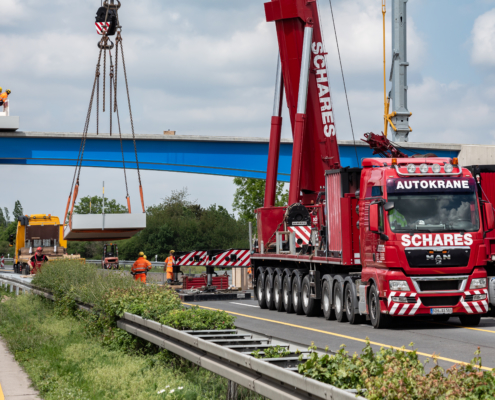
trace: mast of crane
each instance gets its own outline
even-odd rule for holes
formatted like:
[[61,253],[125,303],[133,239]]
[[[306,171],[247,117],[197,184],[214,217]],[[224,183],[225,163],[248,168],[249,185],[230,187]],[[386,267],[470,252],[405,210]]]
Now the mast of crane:
[[390,76],[390,80],[393,84],[390,93],[390,97],[392,101],[392,112],[389,116],[393,133],[393,140],[397,142],[407,142],[409,134],[412,130],[409,125],[409,118],[412,114],[408,111],[407,104],[407,68],[409,64],[407,61],[407,20],[406,5],[408,0],[392,0],[392,64]]

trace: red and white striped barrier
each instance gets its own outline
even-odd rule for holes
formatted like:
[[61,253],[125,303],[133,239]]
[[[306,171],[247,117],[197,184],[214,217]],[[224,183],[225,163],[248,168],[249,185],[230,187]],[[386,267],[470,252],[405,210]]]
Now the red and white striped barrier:
[[5,261],[4,256],[2,256],[0,262],[0,268],[4,269],[5,267]]
[[207,265],[208,261],[207,251],[192,251],[180,257],[176,261],[176,265],[183,266],[194,266]]
[[[305,244],[309,244],[311,237],[311,226],[290,226],[289,225],[288,230],[295,233],[296,244],[296,248],[300,248],[301,246]],[[301,244],[298,243],[298,239],[299,239],[303,240]]]
[[251,265],[250,260],[250,250],[238,250],[232,249],[225,252],[219,254],[215,256],[213,260],[211,260],[209,265],[213,266],[226,267],[234,267],[232,266],[241,267],[243,266],[248,267]]

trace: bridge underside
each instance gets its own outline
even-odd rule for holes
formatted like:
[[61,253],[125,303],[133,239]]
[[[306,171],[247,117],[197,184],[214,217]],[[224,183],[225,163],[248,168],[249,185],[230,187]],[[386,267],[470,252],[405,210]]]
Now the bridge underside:
[[[140,169],[265,179],[266,174],[268,147],[268,139],[253,138],[149,135],[139,134],[136,139]],[[1,132],[0,137],[0,164],[13,165],[76,166],[81,140],[81,133],[71,133]],[[105,134],[96,135],[90,134],[86,142],[83,163],[84,167],[113,168],[123,168],[122,151],[118,136]],[[439,156],[456,157],[461,149],[461,145],[452,145],[408,143],[403,146],[409,154],[434,152]],[[288,182],[290,177],[292,149],[292,140],[282,140],[280,152],[278,180]],[[341,141],[339,145],[342,166],[357,167],[356,151],[351,141]],[[126,168],[136,169],[136,162],[133,144],[130,135],[123,135],[123,150]],[[356,145],[359,160],[372,156],[372,151],[362,142]]]

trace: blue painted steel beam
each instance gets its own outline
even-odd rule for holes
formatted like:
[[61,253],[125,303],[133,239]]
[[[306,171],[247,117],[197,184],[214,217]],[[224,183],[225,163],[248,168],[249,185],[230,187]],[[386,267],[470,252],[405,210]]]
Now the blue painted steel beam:
[[[136,135],[139,164],[141,169],[253,178],[265,179],[267,165],[268,139],[217,137],[144,135]],[[16,132],[14,133],[0,133],[0,164],[19,165],[76,166],[81,142],[81,134],[61,134]],[[83,161],[83,167],[116,168],[123,168],[121,144],[117,137],[90,135],[86,142]],[[359,162],[363,158],[372,156],[371,150],[365,145],[353,146],[346,142],[339,145],[342,166],[357,167],[356,150],[358,154]],[[290,177],[292,142],[286,140],[281,143],[278,180],[288,182]],[[438,156],[457,157],[461,146],[452,146],[447,149],[436,149],[430,145],[417,144],[417,147],[406,149],[418,153],[435,152]],[[136,163],[133,143],[129,135],[124,135],[123,149],[126,168],[136,169]]]

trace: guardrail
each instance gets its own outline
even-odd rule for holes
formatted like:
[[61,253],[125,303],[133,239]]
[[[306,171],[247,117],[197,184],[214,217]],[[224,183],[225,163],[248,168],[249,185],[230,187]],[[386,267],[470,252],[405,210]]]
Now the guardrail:
[[[258,359],[250,355],[254,347],[263,348],[270,347],[261,343],[257,346],[247,342],[259,342],[263,340],[250,338],[236,334],[237,330],[221,331],[181,331],[148,319],[125,312],[123,318],[117,321],[117,326],[131,334],[141,338],[182,357],[197,365],[261,395],[274,400],[299,400],[304,399],[331,400],[366,400],[351,391],[347,391],[303,376],[295,371],[298,362],[293,357],[272,359]],[[22,282],[15,278],[0,276],[0,286],[10,285],[10,292],[15,291],[18,296],[20,288],[25,292],[30,292],[53,300],[52,294],[27,283]],[[79,309],[89,310],[90,306],[79,303]]]

